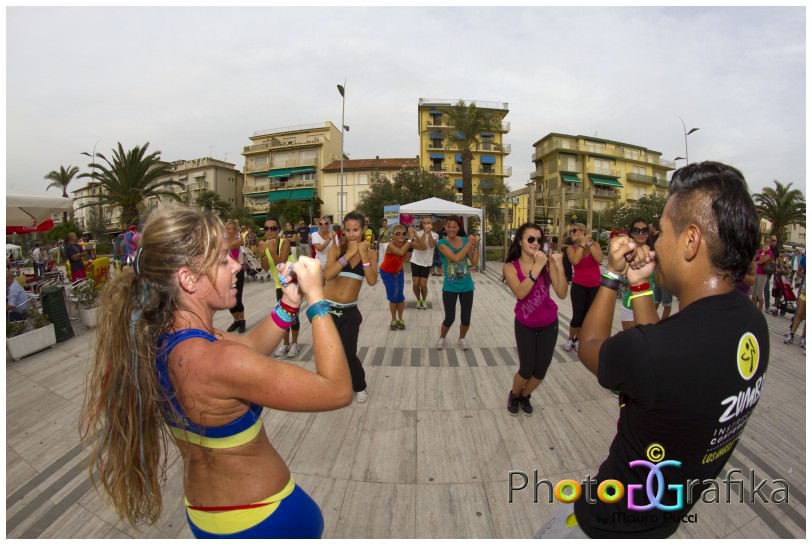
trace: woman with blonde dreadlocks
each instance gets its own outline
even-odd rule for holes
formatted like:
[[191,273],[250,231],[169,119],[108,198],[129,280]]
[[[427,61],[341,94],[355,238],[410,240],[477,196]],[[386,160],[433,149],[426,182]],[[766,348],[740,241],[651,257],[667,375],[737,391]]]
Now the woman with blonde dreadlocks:
[[[187,208],[169,207],[156,209],[146,222],[134,263],[109,282],[103,294],[94,364],[89,379],[82,421],[82,436],[89,437],[98,432],[91,465],[119,514],[134,525],[140,522],[155,523],[162,511],[161,482],[166,468],[168,440],[175,443],[182,457],[187,520],[195,536],[230,538],[320,538],[324,523],[318,505],[293,481],[289,469],[264,432],[261,416],[263,406],[288,411],[326,411],[350,404],[352,391],[346,358],[333,320],[326,317],[331,307],[324,299],[319,261],[302,256],[296,264],[279,264],[284,296],[268,317],[243,336],[213,328],[214,313],[235,306],[238,264],[229,254],[223,224],[215,215]],[[307,315],[312,324],[316,366],[315,373],[269,357],[297,313],[303,296],[309,300]]]

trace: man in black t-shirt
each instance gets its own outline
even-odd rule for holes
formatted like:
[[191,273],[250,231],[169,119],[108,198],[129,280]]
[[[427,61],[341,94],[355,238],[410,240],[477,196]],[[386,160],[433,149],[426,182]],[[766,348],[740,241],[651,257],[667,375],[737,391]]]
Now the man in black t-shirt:
[[[542,532],[541,537],[623,537],[664,538],[674,533],[682,519],[700,499],[704,480],[716,478],[729,458],[762,392],[769,356],[769,337],[766,322],[757,308],[735,289],[735,281],[745,274],[759,242],[757,213],[743,177],[738,170],[720,163],[708,162],[688,165],[674,173],[654,253],[646,244],[639,248],[626,236],[615,237],[610,244],[607,272],[581,330],[579,356],[583,364],[596,375],[601,387],[620,391],[618,431],[596,476],[586,482],[582,495],[574,504],[574,511],[561,506]],[[609,337],[619,281],[614,276],[625,276],[633,295],[634,329]],[[657,282],[680,298],[680,312],[658,323],[647,279],[653,271]],[[604,488],[602,502],[599,484],[614,479],[622,485],[620,502],[609,502],[621,487]]]

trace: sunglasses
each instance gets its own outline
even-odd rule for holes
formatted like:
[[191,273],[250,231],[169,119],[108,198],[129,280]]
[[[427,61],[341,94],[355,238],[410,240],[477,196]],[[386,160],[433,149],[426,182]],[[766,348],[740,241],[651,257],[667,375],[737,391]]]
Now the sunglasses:
[[629,232],[633,235],[640,234],[647,234],[649,229],[645,228],[634,228]]
[[532,244],[536,242],[542,243],[543,242],[542,237],[529,236],[525,239],[527,243]]
[[318,222],[318,225],[328,225],[328,222]]
[[407,234],[404,232],[395,232],[394,235],[397,236],[402,236]]
[[281,228],[278,226],[265,226],[265,229],[271,231],[277,231]]
[[571,232],[569,233],[574,234],[580,231],[580,229],[573,229],[569,231]]

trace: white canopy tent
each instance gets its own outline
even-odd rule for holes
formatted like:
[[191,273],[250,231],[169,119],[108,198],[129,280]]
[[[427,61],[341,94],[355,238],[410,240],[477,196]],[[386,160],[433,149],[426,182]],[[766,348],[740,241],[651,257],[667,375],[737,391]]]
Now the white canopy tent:
[[6,226],[35,226],[45,220],[50,218],[52,214],[58,214],[72,209],[73,199],[69,198],[57,197],[10,195],[6,195]]
[[[425,214],[434,214],[440,216],[475,216],[480,218],[480,229],[484,229],[484,210],[463,205],[434,197],[400,206],[399,213],[416,215]],[[485,271],[485,237],[482,236],[480,242],[480,264],[481,270]]]

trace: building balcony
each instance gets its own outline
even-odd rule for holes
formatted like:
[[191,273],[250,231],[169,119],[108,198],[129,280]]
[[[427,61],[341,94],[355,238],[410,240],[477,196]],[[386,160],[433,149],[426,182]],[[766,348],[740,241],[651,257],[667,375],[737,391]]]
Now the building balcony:
[[619,197],[619,193],[615,191],[607,189],[602,189],[594,188],[594,197],[604,199],[617,200]]
[[511,144],[501,144],[490,142],[483,142],[478,145],[476,151],[492,151],[506,154],[506,155],[511,153]]
[[504,168],[501,172],[496,168],[489,168],[481,164],[478,168],[474,168],[473,171],[475,174],[482,175],[503,176],[508,177],[512,175],[512,167],[508,167]]
[[267,200],[263,201],[259,201],[254,199],[245,199],[244,205],[252,214],[256,214],[265,213],[269,212],[269,204]]
[[428,168],[430,172],[439,172],[443,173],[448,172],[448,169],[446,165],[432,165]]
[[266,178],[265,181],[258,183],[245,183],[243,189],[243,194],[266,193],[272,191],[286,189],[309,188],[315,188],[317,184],[316,179],[312,180],[290,179],[286,182],[274,181],[279,179]]
[[661,188],[668,189],[669,185],[669,181],[659,178],[657,178],[655,183],[656,187]]
[[616,178],[621,178],[621,173],[616,169],[598,167],[592,166],[587,167],[587,174],[594,174],[604,176],[610,176]]
[[242,154],[244,155],[269,151],[274,149],[283,148],[320,145],[324,143],[326,139],[322,136],[310,136],[305,139],[280,139],[274,138],[269,142],[244,146]]
[[656,184],[657,178],[653,176],[636,173],[632,172],[633,173],[627,173],[626,178],[629,182],[637,183],[642,184]]
[[246,164],[244,172],[247,175],[257,172],[265,172],[272,170],[283,168],[306,167],[312,166],[318,170],[320,163],[318,157],[310,159],[292,159],[284,161],[275,161],[271,167],[267,164],[256,164],[250,165]]
[[621,159],[627,161],[634,161],[662,167],[673,170],[676,164],[672,161],[665,160],[658,156],[644,150],[613,144],[609,144],[577,142],[573,139],[561,138],[552,138],[537,147],[531,157],[534,162],[555,151],[575,152],[583,154],[597,155]]

